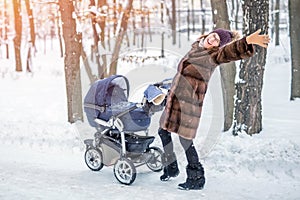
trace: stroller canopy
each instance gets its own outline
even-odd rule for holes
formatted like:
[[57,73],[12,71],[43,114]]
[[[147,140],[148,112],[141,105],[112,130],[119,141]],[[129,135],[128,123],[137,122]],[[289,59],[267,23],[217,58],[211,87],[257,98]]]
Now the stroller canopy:
[[114,75],[104,79],[99,80],[92,84],[84,99],[84,110],[86,113],[89,122],[92,127],[97,127],[97,125],[94,120],[94,119],[98,118],[101,113],[105,112],[106,108],[112,105],[122,101],[128,101],[129,89],[129,83],[127,78],[121,75]]
[[117,96],[120,100],[127,101],[129,93],[129,83],[127,78],[121,75],[114,75],[107,78],[100,80],[99,80],[92,84],[92,85],[89,90],[84,99],[84,104],[90,104],[98,106],[110,106],[112,103],[112,96],[113,94]]
[[[142,107],[135,107],[136,103],[128,102],[129,90],[129,83],[128,79],[124,76],[120,75],[114,75],[104,79],[99,80],[92,84],[84,99],[84,110],[86,114],[89,124],[94,127],[98,127],[100,125],[95,122],[95,118],[101,119],[107,121],[113,116],[117,115],[124,125],[123,130],[127,132],[133,132],[138,131],[145,130],[149,127],[151,120],[150,116],[155,112],[161,111],[163,109],[166,95],[157,87],[165,85],[163,83],[159,83],[155,85],[150,85],[144,93],[144,97],[148,100],[146,104]],[[133,110],[129,110],[133,108]]]

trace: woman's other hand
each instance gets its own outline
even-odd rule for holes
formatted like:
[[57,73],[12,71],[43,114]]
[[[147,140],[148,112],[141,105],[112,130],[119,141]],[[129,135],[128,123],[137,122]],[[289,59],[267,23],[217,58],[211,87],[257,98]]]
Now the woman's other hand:
[[250,35],[246,37],[246,40],[248,44],[255,44],[260,46],[266,48],[268,47],[268,43],[270,43],[270,39],[269,35],[259,35],[259,34],[261,31],[261,29],[258,30]]

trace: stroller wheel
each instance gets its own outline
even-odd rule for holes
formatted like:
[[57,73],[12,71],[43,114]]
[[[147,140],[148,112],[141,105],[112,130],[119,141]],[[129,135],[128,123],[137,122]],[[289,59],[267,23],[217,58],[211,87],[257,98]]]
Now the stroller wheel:
[[151,158],[146,162],[146,164],[150,170],[155,171],[153,172],[158,172],[162,170],[163,168],[162,159],[162,155],[163,153],[161,149],[157,147],[151,147],[147,149],[146,153],[151,154]]
[[115,163],[114,168],[114,174],[116,178],[120,183],[128,185],[132,184],[135,180],[136,176],[136,169],[132,162],[132,161],[128,160],[130,159],[125,158],[121,158]]
[[84,156],[85,158],[85,162],[86,164],[90,169],[94,171],[98,171],[102,169],[103,167],[103,159],[101,151],[99,149],[92,147],[87,149]]

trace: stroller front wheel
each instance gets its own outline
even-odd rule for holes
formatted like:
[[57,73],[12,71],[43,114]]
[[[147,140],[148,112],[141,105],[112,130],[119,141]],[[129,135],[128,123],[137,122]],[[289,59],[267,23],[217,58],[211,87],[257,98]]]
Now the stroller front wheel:
[[136,169],[131,160],[130,160],[126,158],[121,158],[115,163],[114,168],[114,174],[116,178],[119,182],[123,184],[128,185],[132,184],[135,180],[136,176]]
[[157,147],[151,147],[147,149],[146,153],[150,154],[151,156],[151,157],[146,163],[146,164],[150,170],[152,170],[154,172],[158,172],[162,170],[163,168],[162,159],[162,155],[163,153],[161,149]]
[[92,147],[87,149],[84,156],[85,158],[85,162],[88,167],[93,171],[98,171],[102,169],[104,165],[103,164],[103,159],[101,151],[99,149]]

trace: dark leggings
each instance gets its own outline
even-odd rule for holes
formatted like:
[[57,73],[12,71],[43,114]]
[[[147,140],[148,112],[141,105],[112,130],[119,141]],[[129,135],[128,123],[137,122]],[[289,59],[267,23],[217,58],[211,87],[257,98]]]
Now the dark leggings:
[[[195,164],[199,162],[199,158],[197,152],[193,143],[193,140],[189,140],[181,137],[179,135],[180,142],[185,151],[186,157],[189,165],[190,164]],[[159,129],[159,131],[158,132],[161,139],[163,145],[164,151],[167,154],[169,154],[173,153],[174,149],[172,140],[171,133],[163,129]]]

